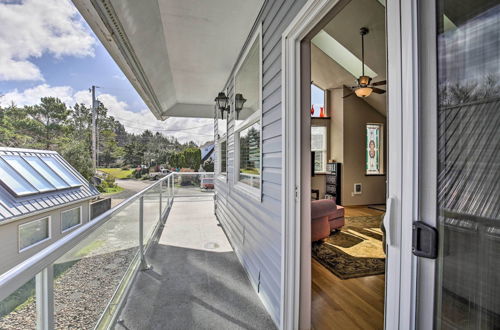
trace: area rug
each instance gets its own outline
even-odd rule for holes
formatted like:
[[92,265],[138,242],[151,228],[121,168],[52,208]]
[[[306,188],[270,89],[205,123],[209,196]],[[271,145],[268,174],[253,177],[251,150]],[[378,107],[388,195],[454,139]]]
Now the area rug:
[[345,279],[382,274],[385,272],[385,256],[382,244],[383,235],[380,226],[384,214],[377,216],[346,217],[344,226],[341,230],[333,233],[327,238],[322,241],[313,243],[312,250],[312,257],[341,279]]

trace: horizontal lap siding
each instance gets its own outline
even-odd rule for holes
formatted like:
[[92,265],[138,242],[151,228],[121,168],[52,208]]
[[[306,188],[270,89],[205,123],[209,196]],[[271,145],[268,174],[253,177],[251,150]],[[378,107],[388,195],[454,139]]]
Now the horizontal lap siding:
[[[280,324],[281,276],[281,208],[282,160],[281,81],[281,37],[284,30],[302,7],[306,0],[269,0],[265,4],[258,21],[262,26],[263,35],[262,64],[262,98],[262,202],[250,197],[235,188],[235,172],[238,168],[234,161],[234,121],[230,120],[228,124],[228,181],[216,180],[216,213],[249,276],[252,283],[276,323]],[[232,99],[234,94],[233,75],[228,80],[226,93]],[[254,30],[248,36],[253,36]]]

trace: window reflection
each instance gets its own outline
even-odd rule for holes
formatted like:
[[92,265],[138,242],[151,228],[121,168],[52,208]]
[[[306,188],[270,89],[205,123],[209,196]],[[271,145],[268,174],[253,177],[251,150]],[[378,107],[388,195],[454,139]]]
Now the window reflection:
[[496,329],[500,323],[500,208],[500,8],[498,1],[461,1],[439,0],[438,5],[438,97],[439,101],[438,116],[438,197],[440,241],[441,250],[437,278],[438,299],[437,326],[444,329]]

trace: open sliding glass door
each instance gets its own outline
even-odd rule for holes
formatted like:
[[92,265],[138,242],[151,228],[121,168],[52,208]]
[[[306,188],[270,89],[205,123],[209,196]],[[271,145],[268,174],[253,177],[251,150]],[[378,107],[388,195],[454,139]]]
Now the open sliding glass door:
[[500,40],[500,3],[496,0],[436,0],[432,1],[419,1],[418,15],[419,53],[419,151],[418,214],[413,241],[416,256],[415,329],[497,329],[500,325]]

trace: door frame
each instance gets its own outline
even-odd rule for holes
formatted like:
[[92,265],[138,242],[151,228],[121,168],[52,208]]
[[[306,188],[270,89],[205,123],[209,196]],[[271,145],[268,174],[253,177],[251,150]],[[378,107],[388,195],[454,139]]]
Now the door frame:
[[[412,255],[412,221],[418,218],[418,98],[418,73],[416,1],[387,0],[386,13],[388,99],[387,104],[388,150],[393,151],[387,154],[387,194],[391,200],[391,207],[384,222],[391,239],[387,247],[384,325],[385,329],[415,329],[416,258]],[[310,134],[310,130],[304,130],[301,115],[302,92],[301,67],[301,41],[341,0],[308,0],[282,34],[282,154],[282,226],[281,329],[309,329],[311,325],[311,285],[310,224],[310,179],[301,182],[304,165],[310,164],[310,154],[302,143]]]

